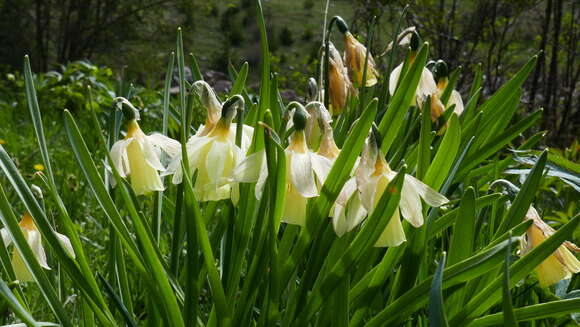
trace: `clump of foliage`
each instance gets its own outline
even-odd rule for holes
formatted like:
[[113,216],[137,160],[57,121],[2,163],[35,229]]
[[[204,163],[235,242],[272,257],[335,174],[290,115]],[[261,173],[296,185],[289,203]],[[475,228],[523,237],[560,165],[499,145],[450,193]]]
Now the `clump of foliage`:
[[[372,34],[361,44],[340,17],[334,17],[326,28],[321,80],[304,83],[306,101],[285,103],[278,88],[278,75],[271,74],[272,60],[260,1],[256,1],[261,50],[260,85],[256,95],[246,85],[250,65],[228,66],[233,88],[218,98],[202,79],[195,56],[185,56],[181,28],[167,66],[164,88],[158,92],[111,81],[111,71],[81,61],[64,67],[60,72],[34,76],[26,56],[23,76],[14,76],[0,87],[11,91],[0,103],[3,115],[22,115],[17,118],[33,122],[27,126],[29,151],[43,168],[27,174],[27,161],[14,136],[19,126],[6,127],[11,135],[0,148],[0,218],[4,227],[0,258],[1,269],[0,296],[11,313],[1,319],[37,326],[56,320],[60,325],[249,326],[366,325],[517,326],[518,322],[535,321],[551,325],[573,324],[578,315],[580,277],[569,272],[547,286],[543,266],[559,271],[574,259],[572,240],[578,239],[577,195],[580,184],[577,141],[570,150],[535,150],[545,134],[528,132],[540,122],[541,110],[518,117],[523,84],[536,65],[536,55],[496,92],[484,98],[481,93],[482,71],[476,71],[461,111],[454,94],[461,69],[448,70],[441,60],[428,65],[430,45],[413,34],[408,40],[393,33],[394,46],[376,62],[372,59]],[[358,195],[366,210],[360,221],[338,231],[338,209],[355,207]],[[400,222],[405,240],[384,247],[384,232],[393,221]],[[344,58],[329,42],[332,31],[345,39]],[[437,89],[426,90],[420,79],[431,74],[437,79]],[[179,93],[171,95],[174,67],[177,71]],[[368,185],[378,175],[385,177],[370,194]],[[403,62],[395,68],[399,44],[404,44]],[[185,63],[190,63],[194,82],[185,80]],[[353,182],[352,196],[341,196]],[[298,180],[314,187],[306,193]],[[55,150],[55,135],[64,139]],[[289,215],[298,213],[302,220],[292,221]],[[145,176],[155,183],[139,184]],[[532,237],[541,233],[541,243]]]

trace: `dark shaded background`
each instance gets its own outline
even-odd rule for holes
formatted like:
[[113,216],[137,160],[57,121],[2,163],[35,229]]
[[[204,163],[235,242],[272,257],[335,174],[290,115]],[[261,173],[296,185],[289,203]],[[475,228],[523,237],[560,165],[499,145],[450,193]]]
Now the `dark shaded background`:
[[[238,66],[244,61],[250,62],[252,76],[256,76],[259,51],[254,1],[112,0],[0,0],[0,70],[3,79],[7,73],[21,69],[23,54],[30,54],[34,71],[39,72],[57,69],[59,64],[86,58],[97,64],[111,67],[116,72],[122,71],[134,81],[151,88],[159,87],[163,77],[167,55],[174,47],[176,26],[183,26],[187,50],[195,53],[204,71],[225,72],[229,61]],[[522,112],[543,106],[545,110],[541,128],[548,131],[547,144],[564,147],[577,138],[580,125],[580,41],[580,3],[575,0],[550,0],[534,1],[484,0],[472,1],[440,0],[440,1],[411,1],[405,21],[406,26],[416,25],[422,37],[432,44],[431,58],[446,60],[452,68],[460,64],[464,67],[458,88],[464,92],[469,89],[475,64],[481,63],[485,73],[484,96],[494,92],[534,54],[543,51],[536,69],[525,85]],[[263,1],[273,56],[273,69],[279,72],[281,87],[302,95],[306,79],[316,73],[323,18],[324,1],[302,0],[273,0]],[[406,2],[368,0],[346,1],[335,0],[330,3],[329,16],[338,14],[344,17],[363,41],[367,34],[372,16],[378,16],[373,53],[382,53]]]

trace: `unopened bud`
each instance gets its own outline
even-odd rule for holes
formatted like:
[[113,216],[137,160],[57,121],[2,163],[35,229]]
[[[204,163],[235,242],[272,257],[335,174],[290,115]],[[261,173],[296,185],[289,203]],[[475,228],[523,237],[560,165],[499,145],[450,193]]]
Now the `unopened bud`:
[[348,25],[347,24],[343,19],[343,18],[339,16],[335,16],[334,18],[336,19],[336,24],[340,32],[344,34],[349,31]]
[[419,36],[417,32],[415,31],[414,30],[411,34],[410,45],[411,50],[414,52],[416,52],[419,48],[421,41]]
[[128,100],[122,97],[117,97],[113,99],[113,103],[117,110],[121,110],[122,111],[124,116],[127,121],[138,120],[140,120],[140,117],[138,109],[133,106]]

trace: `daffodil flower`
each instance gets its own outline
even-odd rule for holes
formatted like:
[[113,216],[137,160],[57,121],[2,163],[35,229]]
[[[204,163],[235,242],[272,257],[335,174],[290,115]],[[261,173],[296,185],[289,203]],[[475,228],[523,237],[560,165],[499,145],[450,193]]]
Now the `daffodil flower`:
[[[437,90],[436,95],[438,99],[440,99],[448,84],[448,70],[447,65],[444,61],[440,60],[435,63],[434,68],[434,78],[437,85]],[[464,108],[463,101],[459,92],[454,89],[451,93],[449,98],[447,102],[446,109],[451,107],[453,105],[455,106],[453,110],[458,116],[463,112]]]
[[[41,235],[29,214],[25,213],[20,221],[19,225],[24,236],[40,266],[45,269],[49,270],[51,269],[47,262],[46,254],[41,242]],[[30,272],[18,250],[14,249],[12,260],[12,265],[17,279],[22,282],[33,281],[32,273]],[[75,258],[75,254],[69,239],[65,235],[55,232],[55,235],[68,254],[73,258]],[[2,228],[0,231],[5,246],[9,246],[12,242],[12,237],[6,228]]]
[[[571,251],[580,252],[580,248],[568,241],[561,245],[558,249],[535,268],[536,273],[540,284],[545,287],[555,284],[561,280],[571,278],[572,274],[580,272],[580,262]],[[525,235],[521,240],[521,246],[520,255],[524,255],[539,245],[556,232],[553,228],[542,220],[534,207],[530,207],[524,219],[533,220],[533,224],[530,226]]]
[[[344,34],[345,46],[344,61],[346,64],[351,81],[357,84],[355,86],[364,86],[369,87],[374,85],[377,83],[379,74],[373,57],[369,50],[367,63],[366,78],[363,84],[363,72],[365,64],[365,59],[367,56],[367,48],[355,38],[349,30],[347,24],[342,18],[335,16],[337,26],[340,32]],[[330,56],[333,53],[329,53]]]
[[[392,247],[397,246],[406,241],[406,237],[403,228],[400,216],[402,215],[413,227],[419,227],[423,225],[424,221],[421,198],[430,206],[438,207],[448,202],[447,198],[437,192],[422,182],[410,175],[406,174],[401,192],[401,197],[399,205],[399,210],[396,211],[376,243],[375,246],[380,247]],[[362,204],[369,215],[372,214],[377,202],[385,191],[389,183],[397,174],[395,171],[391,170],[380,150],[378,131],[373,128],[371,135],[367,141],[356,178]]]
[[[307,145],[305,131],[309,115],[303,106],[295,101],[288,105],[296,108],[293,112],[293,125],[295,129],[290,138],[289,145],[285,150],[286,166],[286,200],[281,220],[289,224],[304,226],[306,219],[306,206],[309,198],[318,196],[318,189],[323,184],[332,164],[331,160],[309,150]],[[257,199],[261,197],[268,173],[264,149],[249,156],[237,166],[232,176],[233,180],[240,182],[257,182],[255,192]]]
[[[363,85],[363,81],[362,81],[367,51],[366,47],[361,43],[348,31],[344,34],[345,38],[345,54],[344,59],[348,68],[351,80],[355,81],[358,86]],[[369,51],[368,56],[366,78],[364,85],[368,87],[375,85],[378,81],[379,73],[372,55]]]
[[[235,142],[236,129],[231,126],[238,107],[244,107],[244,101],[241,96],[237,95],[225,102],[220,111],[221,117],[215,125],[207,135],[196,135],[190,138],[186,145],[190,170],[192,174],[197,170],[197,175],[194,187],[194,192],[199,201],[215,201],[231,198],[237,204],[237,184],[230,179],[234,168],[245,158],[245,150],[237,146]],[[176,184],[181,183],[183,174],[181,167],[181,156],[177,155],[169,165],[168,172],[173,174],[172,182]],[[242,147],[247,149],[251,140],[242,138]]]
[[329,43],[329,86],[331,110],[333,115],[339,115],[344,110],[348,96],[355,90],[350,80],[347,70],[339,53],[333,44]]
[[[191,136],[186,145],[191,170],[194,168],[191,163],[196,161],[200,150],[199,146],[203,144],[208,140],[203,138],[208,136],[216,127],[222,116],[222,111],[223,105],[219,100],[210,85],[204,81],[197,81],[192,85],[192,89],[199,98],[201,103],[205,108],[207,112],[205,124],[200,125],[195,135]],[[173,184],[180,184],[182,180],[181,160],[182,154],[180,150],[173,158],[166,172],[161,176],[173,174],[172,181]],[[245,154],[250,146],[254,130],[252,127],[244,124],[242,128],[241,150]],[[237,123],[230,123],[227,136],[232,143],[235,143],[237,128]],[[234,115],[237,104],[232,113]],[[236,101],[242,98],[235,97]],[[224,189],[224,197],[226,192]]]
[[[165,190],[158,171],[165,171],[165,168],[160,159],[161,151],[165,152],[170,156],[176,155],[180,150],[180,143],[161,134],[157,133],[146,135],[141,129],[138,123],[139,117],[138,111],[126,100],[121,98],[115,98],[117,105],[121,107],[127,119],[127,132],[124,139],[116,142],[111,149],[111,159],[120,176],[124,178],[130,176],[131,185],[136,195],[140,195],[147,194],[153,191],[160,191]],[[112,181],[114,186],[114,178]]]
[[[423,67],[417,88],[416,89],[412,105],[417,106],[417,105],[422,106],[423,103],[427,96],[431,96],[432,107],[436,106],[438,99],[435,99],[434,95],[438,94],[437,86],[433,75],[430,70],[425,67]],[[389,79],[389,93],[393,95],[400,81],[400,77],[403,66],[404,63],[400,63],[391,73]],[[419,46],[419,37],[415,31],[410,31],[410,39],[409,43],[411,48],[410,64],[414,63],[416,52]],[[444,109],[440,109],[441,113]]]

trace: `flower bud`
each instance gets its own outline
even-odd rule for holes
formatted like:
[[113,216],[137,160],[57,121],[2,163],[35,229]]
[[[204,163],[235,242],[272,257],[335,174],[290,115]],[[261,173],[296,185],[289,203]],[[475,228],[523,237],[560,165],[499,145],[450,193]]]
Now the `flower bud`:
[[234,95],[225,101],[222,108],[221,114],[221,118],[231,123],[236,114],[237,110],[244,107],[244,98],[239,95]]
[[340,32],[344,34],[349,31],[348,25],[347,24],[343,19],[342,17],[338,16],[334,16],[334,17],[336,20],[336,25]]
[[446,63],[442,60],[439,60],[434,64],[433,69],[433,75],[436,83],[443,80],[447,79],[448,75],[448,68]]
[[416,31],[414,31],[411,33],[411,37],[410,42],[409,44],[412,51],[414,52],[418,51],[419,47],[421,43],[420,37]]
[[293,125],[294,123],[295,130],[300,131],[305,129],[308,118],[308,114],[304,107],[301,105],[297,105],[293,115]]
[[113,101],[114,106],[116,106],[117,110],[122,110],[124,116],[127,121],[140,120],[140,117],[138,109],[133,106],[128,100],[122,97],[117,97],[113,99]]
[[316,101],[318,97],[318,86],[316,80],[312,77],[310,77],[308,81],[307,99],[307,103],[308,102]]

